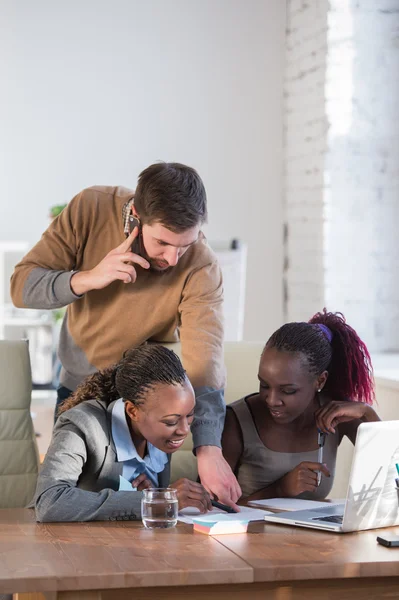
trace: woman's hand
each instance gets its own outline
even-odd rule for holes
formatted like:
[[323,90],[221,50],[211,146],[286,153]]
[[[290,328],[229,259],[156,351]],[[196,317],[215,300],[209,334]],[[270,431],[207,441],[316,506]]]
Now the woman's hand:
[[131,482],[132,487],[137,489],[137,491],[142,491],[149,488],[154,487],[154,485],[147,477],[145,473],[142,473],[135,479]]
[[202,485],[196,482],[183,478],[170,485],[170,487],[176,489],[177,491],[178,504],[179,510],[186,507],[195,507],[199,509],[201,513],[207,512],[207,511],[212,509],[211,500],[210,495]]
[[317,488],[317,475],[320,470],[326,477],[330,477],[330,473],[325,464],[315,462],[303,461],[279,480],[277,483],[277,489],[281,497],[295,497],[304,492],[314,492]]
[[316,425],[321,432],[328,433],[335,433],[335,429],[338,424],[358,419],[358,420],[371,421],[378,420],[378,416],[369,405],[360,402],[346,401],[331,401],[316,411],[315,414]]

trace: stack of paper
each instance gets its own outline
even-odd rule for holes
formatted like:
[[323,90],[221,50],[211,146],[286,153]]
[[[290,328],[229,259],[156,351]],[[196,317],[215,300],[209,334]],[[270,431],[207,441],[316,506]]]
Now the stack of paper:
[[226,514],[224,515],[220,514],[201,519],[197,518],[193,520],[193,529],[198,532],[210,535],[237,533],[243,533],[247,532],[248,525],[249,521],[242,517],[238,521],[237,516],[237,514]]
[[242,533],[247,531],[248,523],[252,521],[262,521],[265,515],[271,513],[264,510],[255,509],[248,507],[241,507],[240,513],[226,513],[225,511],[215,508],[202,515],[197,508],[189,507],[179,512],[179,520],[193,525],[195,531],[212,535],[228,533]]
[[270,498],[272,499],[267,499],[252,501],[248,503],[252,506],[262,507],[276,511],[294,511],[310,509],[325,508],[327,503],[329,507],[338,504],[345,504],[345,499],[317,501],[293,498]]

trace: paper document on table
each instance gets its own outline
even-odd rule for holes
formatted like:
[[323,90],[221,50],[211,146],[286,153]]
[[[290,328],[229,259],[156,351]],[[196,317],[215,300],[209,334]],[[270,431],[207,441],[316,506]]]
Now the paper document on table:
[[274,498],[270,499],[266,499],[253,501],[248,502],[251,506],[263,507],[277,511],[293,511],[322,508],[338,504],[344,504],[346,500],[340,500],[322,501],[324,502],[293,498]]
[[196,522],[200,520],[203,521],[239,521],[237,522],[246,521],[254,521],[263,520],[264,514],[270,514],[270,512],[262,509],[256,509],[249,507],[244,507],[244,505],[238,513],[228,513],[220,509],[214,508],[206,513],[201,513],[196,507],[188,507],[179,511],[178,520],[192,525],[194,518]]

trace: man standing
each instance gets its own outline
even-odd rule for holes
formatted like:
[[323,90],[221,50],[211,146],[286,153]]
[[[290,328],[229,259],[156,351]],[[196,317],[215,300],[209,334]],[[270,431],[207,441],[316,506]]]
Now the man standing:
[[158,163],[150,166],[140,174],[136,192],[120,187],[94,187],[84,190],[76,196],[46,230],[41,239],[16,267],[11,282],[11,294],[15,306],[24,308],[51,309],[68,306],[60,334],[59,355],[62,366],[57,404],[65,400],[86,376],[119,360],[126,349],[147,342],[181,342],[183,364],[196,392],[196,409],[192,431],[201,483],[224,502],[233,506],[241,494],[238,483],[222,455],[220,445],[225,409],[223,396],[224,378],[223,353],[222,279],[219,265],[200,230],[207,217],[206,195],[202,180],[194,169],[178,163]]

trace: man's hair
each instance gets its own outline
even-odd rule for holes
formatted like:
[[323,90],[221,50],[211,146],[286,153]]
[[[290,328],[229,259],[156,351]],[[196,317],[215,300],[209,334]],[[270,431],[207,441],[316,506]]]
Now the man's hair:
[[158,222],[175,233],[180,233],[198,225],[202,225],[207,219],[207,202],[205,189],[201,178],[194,169],[183,164],[160,162],[150,166],[140,173],[134,199],[135,208],[142,222],[149,225]]

